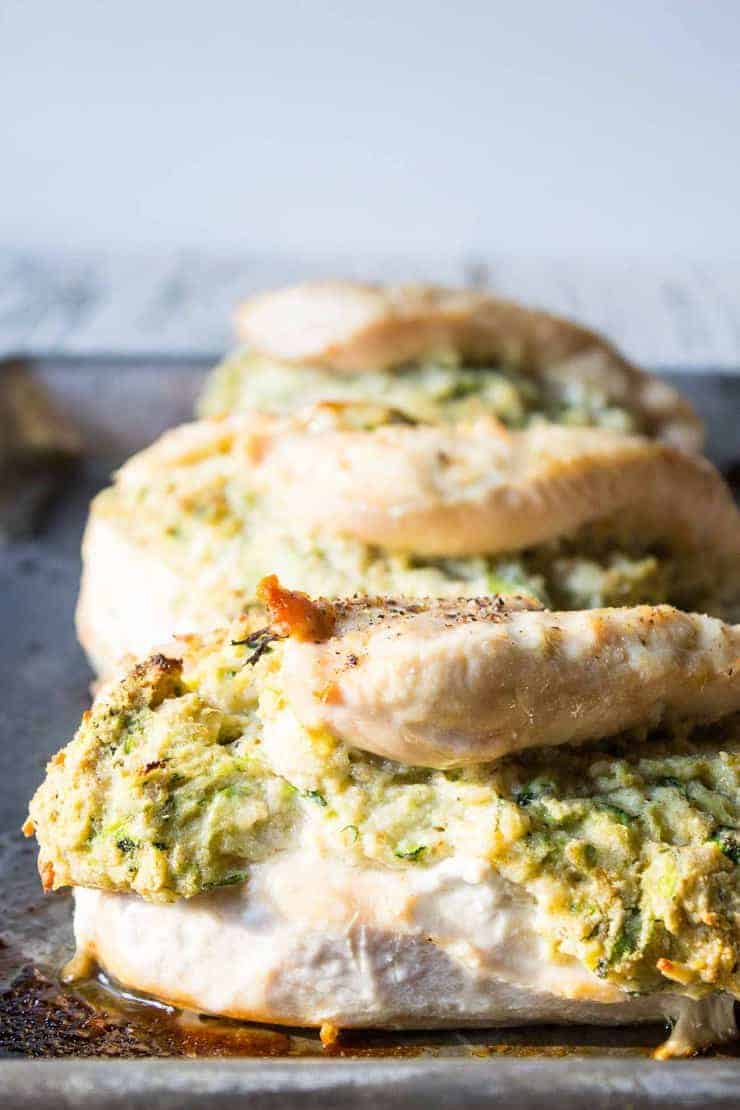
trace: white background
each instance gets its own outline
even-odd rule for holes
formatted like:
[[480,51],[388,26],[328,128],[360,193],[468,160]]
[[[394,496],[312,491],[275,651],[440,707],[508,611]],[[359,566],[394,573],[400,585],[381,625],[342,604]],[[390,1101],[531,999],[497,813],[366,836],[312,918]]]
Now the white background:
[[735,0],[505,1],[375,0],[371,2],[204,0],[0,0],[0,244],[44,247],[177,247],[359,255],[385,251],[445,255],[470,249],[544,255],[740,258],[740,3]]

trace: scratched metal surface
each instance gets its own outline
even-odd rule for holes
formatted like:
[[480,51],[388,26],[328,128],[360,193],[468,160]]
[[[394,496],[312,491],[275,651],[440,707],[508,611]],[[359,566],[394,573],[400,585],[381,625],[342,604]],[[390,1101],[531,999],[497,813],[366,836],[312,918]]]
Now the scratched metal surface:
[[[347,1039],[338,1056],[326,1060],[314,1035],[299,1031],[221,1028],[125,1004],[96,984],[82,997],[63,995],[54,976],[71,950],[69,897],[42,898],[35,874],[33,846],[18,835],[27,800],[42,776],[45,759],[69,737],[87,703],[90,674],[75,640],[72,620],[79,572],[79,543],[89,500],[123,459],[171,425],[187,418],[209,359],[49,360],[33,368],[79,425],[85,441],[84,463],[59,493],[35,538],[0,547],[0,880],[4,903],[0,916],[0,1057],[0,1085],[9,1106],[73,1106],[181,1107],[201,1105],[236,1106],[249,1094],[251,1107],[293,1107],[311,1097],[320,1106],[483,1106],[497,1099],[524,1107],[550,1105],[555,1093],[562,1104],[576,1107],[737,1105],[740,1061],[727,1056],[661,1066],[647,1059],[647,1046],[660,1040],[660,1030],[547,1029],[406,1035],[371,1034]],[[737,476],[740,456],[740,377],[707,373],[695,376],[681,373],[680,382],[709,424],[709,453],[724,470]],[[188,1059],[213,1054],[241,1059]]]

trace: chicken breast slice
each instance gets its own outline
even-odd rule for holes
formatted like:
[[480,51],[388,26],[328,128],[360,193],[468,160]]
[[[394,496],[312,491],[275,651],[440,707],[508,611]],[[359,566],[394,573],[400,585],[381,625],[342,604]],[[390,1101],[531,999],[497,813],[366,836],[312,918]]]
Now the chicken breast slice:
[[297,285],[258,296],[241,305],[236,323],[241,337],[258,352],[284,361],[346,371],[384,370],[432,356],[452,353],[472,362],[500,362],[536,376],[595,386],[613,401],[639,413],[651,434],[688,450],[700,450],[703,438],[701,424],[691,408],[674,389],[631,364],[603,337],[573,322],[478,291],[448,289],[431,285],[382,286],[342,281],[326,281]]
[[280,683],[290,705],[305,727],[325,729],[349,745],[408,764],[445,768],[492,760],[526,748],[595,741],[632,728],[653,728],[662,723],[713,721],[740,709],[740,627],[663,606],[569,612],[539,611],[503,598],[453,602],[413,602],[386,599],[310,603],[268,579],[259,592],[273,615],[277,634],[290,634],[282,659]]
[[256,477],[272,499],[276,511],[302,528],[328,529],[350,535],[365,542],[425,556],[452,557],[517,550],[575,532],[586,524],[619,517],[611,531],[662,540],[688,550],[706,549],[740,558],[740,513],[716,470],[707,461],[641,437],[629,437],[601,429],[568,428],[545,424],[511,432],[484,420],[464,428],[386,426],[372,431],[325,430],[318,434],[298,421],[265,437]]
[[679,1019],[660,1055],[681,1055],[736,1035],[732,997],[718,994],[698,1001],[666,992],[635,998],[604,982],[567,957],[554,958],[533,926],[534,904],[482,864],[451,861],[429,869],[400,872],[368,866],[354,868],[305,848],[252,867],[248,883],[179,903],[157,905],[132,896],[79,888],[75,892],[76,967],[81,974],[97,964],[124,986],[193,1010],[245,1019],[300,1026],[426,1028],[580,1022],[604,1025]]

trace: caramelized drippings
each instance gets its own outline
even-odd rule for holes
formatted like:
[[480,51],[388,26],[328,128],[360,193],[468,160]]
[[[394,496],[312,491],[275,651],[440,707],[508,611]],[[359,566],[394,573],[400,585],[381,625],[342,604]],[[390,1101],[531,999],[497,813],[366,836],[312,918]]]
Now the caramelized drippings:
[[[459,1031],[394,1032],[324,1028],[322,1037],[317,1030],[286,1029],[190,1013],[118,987],[101,973],[73,986],[63,986],[55,976],[29,965],[21,970],[8,990],[0,994],[0,1054],[33,1057],[243,1057],[247,1058],[332,1056],[350,1058],[461,1057],[517,1056],[557,1058],[570,1055],[647,1057],[666,1035],[661,1025],[614,1028],[537,1026],[532,1028]],[[711,1055],[738,1056],[737,1042],[713,1049]]]

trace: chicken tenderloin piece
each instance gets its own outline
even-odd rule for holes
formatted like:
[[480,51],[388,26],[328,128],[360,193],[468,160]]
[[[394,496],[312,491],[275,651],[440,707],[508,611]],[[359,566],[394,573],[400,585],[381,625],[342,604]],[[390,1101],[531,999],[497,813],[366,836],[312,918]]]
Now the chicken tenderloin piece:
[[[464,692],[458,671],[477,667],[451,648],[450,634],[493,628],[517,641],[523,680],[492,687],[488,716],[499,698],[502,717],[517,715],[512,703],[531,700],[526,653],[542,665],[540,629],[525,635],[519,622],[557,620],[525,598],[476,602],[313,601],[268,579],[259,591],[274,623],[257,631],[244,619],[206,636],[187,636],[103,688],[72,741],[54,757],[32,802],[24,831],[39,841],[39,870],[45,890],[76,887],[77,967],[92,959],[127,986],[197,1010],[292,1024],[416,1027],[557,1021],[616,1023],[666,1016],[679,1022],[663,1054],[682,1053],[734,1034],[731,1000],[740,995],[740,717],[720,678],[731,673],[736,631],[709,620],[656,609],[654,689],[671,711],[645,709],[637,730],[584,740],[578,733],[581,716],[599,724],[587,673],[601,642],[585,649],[583,628],[565,629],[563,702],[573,696],[580,673],[585,695],[571,719],[577,746],[551,734],[545,743],[486,762],[438,769],[379,757],[339,738],[325,724],[303,724],[284,683],[301,653],[334,651],[349,672],[365,666],[348,646],[382,657],[393,642],[417,652],[421,715],[428,710],[432,680]],[[611,611],[600,613],[615,671],[603,673],[603,697],[625,681],[620,671],[635,654],[646,609],[637,609],[610,628]],[[455,725],[470,747],[479,742],[479,719],[469,716]],[[440,640],[450,673],[424,657]],[[334,705],[338,690],[331,683],[316,692],[320,705]],[[707,713],[701,686],[715,687],[718,703]],[[492,655],[508,650],[494,639]],[[545,662],[543,692],[552,677]]]
[[729,491],[709,462],[647,440],[594,429],[565,429],[541,424],[517,433],[494,428],[486,419],[461,429],[388,427],[368,432],[326,430],[319,439],[310,429],[275,435],[265,440],[256,478],[270,491],[275,511],[299,529],[340,531],[366,543],[428,557],[458,557],[523,549],[569,534],[596,521],[610,521],[613,532],[692,551],[711,550],[718,556],[740,557],[740,515]]
[[[655,727],[663,723],[713,721],[740,709],[740,627],[663,606],[569,612],[536,611],[522,599],[495,598],[442,602],[377,599],[317,603],[315,627],[323,630],[312,643],[300,630],[285,642],[279,683],[291,707],[305,728],[323,728],[343,743],[404,763],[442,768],[493,760],[522,749],[598,740],[629,729]],[[296,604],[293,595],[268,578],[257,593],[277,619],[276,631],[291,630],[283,614]]]
[[343,597],[352,593],[452,597],[524,591],[557,609],[664,601],[727,618],[740,606],[740,514],[719,474],[706,462],[649,440],[590,429],[541,425],[511,432],[487,419],[455,427],[408,427],[375,410],[373,426],[364,428],[365,406],[318,406],[296,417],[249,416],[192,424],[171,431],[127,463],[94,502],[83,542],[83,575],[77,615],[79,637],[98,673],[110,673],[121,653],[139,655],[178,632],[204,631],[230,620],[253,601],[258,580],[272,571],[309,593]]
[[691,451],[701,448],[702,430],[694,411],[672,388],[633,365],[602,337],[572,322],[480,292],[425,285],[378,286],[330,280],[304,284],[257,296],[240,307],[236,325],[249,350],[226,361],[211,377],[200,405],[201,415],[212,416],[247,410],[290,412],[310,402],[360,400],[393,405],[409,417],[434,423],[489,413],[517,427],[533,418],[572,424],[590,424],[654,436]]

